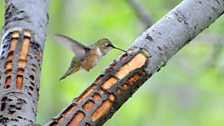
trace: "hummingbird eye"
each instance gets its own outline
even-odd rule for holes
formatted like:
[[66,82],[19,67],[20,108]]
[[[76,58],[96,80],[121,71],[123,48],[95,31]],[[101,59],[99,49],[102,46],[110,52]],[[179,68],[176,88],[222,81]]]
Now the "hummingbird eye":
[[105,44],[106,47],[110,47],[112,45],[108,43]]

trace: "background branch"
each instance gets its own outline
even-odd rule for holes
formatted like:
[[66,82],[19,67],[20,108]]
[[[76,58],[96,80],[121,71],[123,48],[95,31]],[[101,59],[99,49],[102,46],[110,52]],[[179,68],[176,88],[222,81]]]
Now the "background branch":
[[146,29],[152,26],[153,24],[153,19],[150,13],[140,4],[138,0],[128,0],[129,3],[137,15],[140,19],[143,24],[146,28]]
[[210,34],[205,33],[201,34],[196,37],[194,37],[196,38],[192,40],[194,41],[201,42],[209,44],[222,45],[224,45],[224,37],[220,35]]

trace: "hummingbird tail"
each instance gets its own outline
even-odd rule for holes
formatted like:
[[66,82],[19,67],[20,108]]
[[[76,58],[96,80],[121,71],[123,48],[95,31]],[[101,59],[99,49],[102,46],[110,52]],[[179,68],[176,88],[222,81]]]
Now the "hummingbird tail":
[[61,80],[65,79],[66,77],[76,72],[81,68],[77,67],[72,69],[69,68],[67,71],[60,79]]
[[64,74],[59,80],[60,80],[60,81],[64,79],[69,75]]

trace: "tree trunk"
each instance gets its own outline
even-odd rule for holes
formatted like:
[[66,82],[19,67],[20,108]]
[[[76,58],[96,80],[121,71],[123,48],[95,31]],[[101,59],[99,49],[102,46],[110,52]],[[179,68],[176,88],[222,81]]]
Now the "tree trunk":
[[206,28],[224,13],[224,0],[185,0],[176,7],[159,21],[137,38],[133,44],[129,48],[128,53],[124,53],[116,60],[102,73],[97,78],[86,90],[67,107],[53,119],[48,122],[46,126],[60,125],[83,126],[99,126],[104,124],[139,87],[154,73],[160,70],[161,67],[165,66],[168,60],[178,51],[192,40],[197,35]]
[[0,69],[1,73],[0,80],[0,125],[15,126],[23,126],[33,124],[35,123],[37,103],[39,98],[40,76],[41,67],[43,51],[44,44],[46,33],[45,35],[48,21],[48,0],[6,0],[5,15],[5,20],[3,28],[3,34],[1,50],[0,63]]

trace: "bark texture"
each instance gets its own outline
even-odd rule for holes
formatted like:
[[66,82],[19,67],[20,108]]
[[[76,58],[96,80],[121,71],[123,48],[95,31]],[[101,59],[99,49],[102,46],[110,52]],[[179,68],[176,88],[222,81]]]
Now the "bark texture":
[[45,36],[48,20],[48,0],[6,0],[5,13],[5,20],[3,28],[3,34],[1,50],[0,63],[0,73],[1,71],[0,80],[0,125],[9,126],[24,126],[29,125],[35,123],[37,102],[39,97],[40,77],[41,66]]
[[46,126],[62,125],[75,126],[81,125],[82,126],[100,126],[104,124],[139,87],[154,73],[160,70],[161,67],[165,66],[168,60],[179,50],[187,44],[197,35],[206,28],[224,13],[224,0],[184,0],[159,21],[137,38],[133,44],[129,47],[128,52],[123,54],[116,60],[102,73],[97,78],[88,88],[67,107],[53,119],[46,124]]

